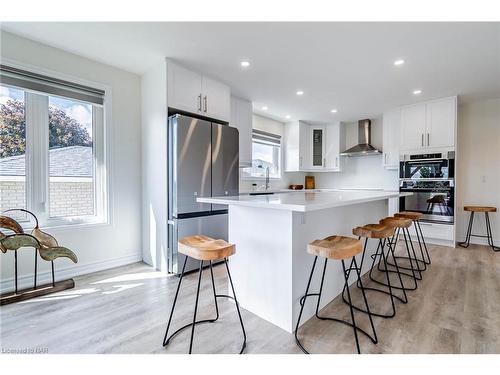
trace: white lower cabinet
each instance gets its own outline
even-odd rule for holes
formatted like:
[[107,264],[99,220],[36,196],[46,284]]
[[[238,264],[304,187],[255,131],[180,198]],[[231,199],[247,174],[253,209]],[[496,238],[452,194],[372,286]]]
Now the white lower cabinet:
[[231,99],[231,107],[230,126],[237,128],[239,132],[239,163],[240,167],[250,167],[252,163],[252,102],[232,96]]
[[[455,232],[454,225],[446,224],[432,223],[424,222],[420,222],[420,226],[426,243],[447,244],[453,244],[455,237]],[[409,228],[412,239],[416,240],[414,225]]]

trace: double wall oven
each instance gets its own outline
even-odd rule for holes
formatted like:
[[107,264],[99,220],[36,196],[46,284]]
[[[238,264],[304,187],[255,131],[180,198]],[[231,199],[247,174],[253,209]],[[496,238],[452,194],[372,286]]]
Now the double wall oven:
[[400,210],[413,211],[419,212],[424,215],[422,220],[430,222],[454,224],[455,186],[454,181],[455,171],[455,166],[454,151],[442,153],[418,154],[403,155],[400,161],[400,191],[413,193],[412,195],[400,198]]

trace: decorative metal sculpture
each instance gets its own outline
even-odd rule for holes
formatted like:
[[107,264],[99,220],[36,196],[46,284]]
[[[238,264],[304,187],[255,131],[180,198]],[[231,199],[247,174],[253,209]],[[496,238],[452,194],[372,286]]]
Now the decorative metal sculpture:
[[[79,262],[76,254],[67,248],[60,246],[55,238],[49,234],[44,232],[40,229],[37,217],[30,211],[23,209],[13,209],[2,212],[4,213],[16,211],[21,211],[31,215],[34,219],[36,224],[30,235],[25,233],[22,227],[17,221],[10,217],[1,215],[0,218],[0,229],[4,230],[7,229],[14,234],[6,234],[0,231],[0,251],[5,253],[9,250],[14,251],[15,275],[15,291],[14,295],[18,295],[18,275],[17,252],[20,248],[27,247],[31,247],[35,249],[34,278],[34,285],[33,290],[37,290],[37,275],[38,253],[43,260],[51,262],[52,280],[52,288],[56,288],[54,262],[56,258],[65,257],[70,259],[75,263]],[[64,289],[70,288],[74,286],[74,282],[70,279],[57,290],[50,290],[50,288],[44,288],[44,293],[31,293],[31,297],[28,298]],[[10,302],[5,302],[2,295],[2,304]]]

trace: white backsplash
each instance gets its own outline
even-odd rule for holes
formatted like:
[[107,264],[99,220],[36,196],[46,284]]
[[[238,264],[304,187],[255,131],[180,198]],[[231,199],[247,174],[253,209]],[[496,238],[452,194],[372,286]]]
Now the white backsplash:
[[344,157],[342,172],[332,173],[313,173],[316,180],[316,186],[322,188],[340,188],[344,189],[355,188],[369,188],[391,190],[399,190],[398,170],[387,170],[382,167],[382,155],[373,155],[375,156]]

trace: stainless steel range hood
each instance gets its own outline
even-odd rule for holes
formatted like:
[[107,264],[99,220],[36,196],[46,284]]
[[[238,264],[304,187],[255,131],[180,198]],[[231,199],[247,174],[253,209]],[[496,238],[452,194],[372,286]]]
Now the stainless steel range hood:
[[363,156],[376,155],[382,152],[371,145],[371,119],[365,119],[358,122],[358,144],[341,153],[340,155],[345,156]]

